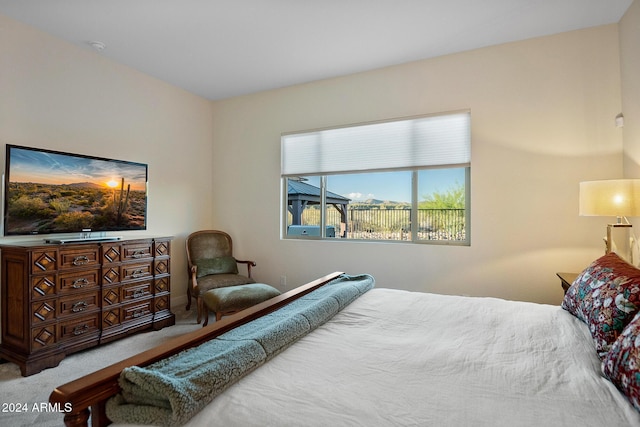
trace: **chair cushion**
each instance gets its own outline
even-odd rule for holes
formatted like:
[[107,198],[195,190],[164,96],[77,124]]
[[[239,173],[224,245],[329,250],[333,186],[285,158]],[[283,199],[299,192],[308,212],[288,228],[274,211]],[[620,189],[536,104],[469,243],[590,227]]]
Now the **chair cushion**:
[[198,286],[194,291],[194,295],[196,296],[212,289],[255,283],[255,280],[242,275],[234,274],[215,274],[202,277],[197,279]]
[[273,297],[280,295],[279,291],[271,286],[261,283],[253,283],[251,284],[212,289],[204,293],[202,298],[205,304],[211,311],[224,313],[225,312],[241,310],[250,307]]
[[238,274],[237,262],[233,256],[223,256],[209,259],[201,259],[195,260],[195,264],[197,267],[196,277],[198,278],[209,275],[216,274]]

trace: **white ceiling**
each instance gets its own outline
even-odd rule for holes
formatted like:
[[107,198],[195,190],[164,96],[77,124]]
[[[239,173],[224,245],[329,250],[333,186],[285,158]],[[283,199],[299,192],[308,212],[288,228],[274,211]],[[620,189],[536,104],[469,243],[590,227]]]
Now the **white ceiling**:
[[90,41],[102,41],[107,47],[99,54],[207,98],[215,100],[378,68],[502,43],[594,26],[618,22],[634,0],[0,0],[0,13],[87,49]]

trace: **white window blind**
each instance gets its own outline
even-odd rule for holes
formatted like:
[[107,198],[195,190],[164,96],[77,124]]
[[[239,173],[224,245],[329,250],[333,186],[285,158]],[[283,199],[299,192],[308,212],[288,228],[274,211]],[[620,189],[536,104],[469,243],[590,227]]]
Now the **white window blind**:
[[350,171],[367,171],[436,166],[468,166],[470,162],[470,112],[465,112],[454,113],[345,127],[300,133],[283,135],[281,141],[282,165],[281,170],[282,176],[288,176],[337,173]]

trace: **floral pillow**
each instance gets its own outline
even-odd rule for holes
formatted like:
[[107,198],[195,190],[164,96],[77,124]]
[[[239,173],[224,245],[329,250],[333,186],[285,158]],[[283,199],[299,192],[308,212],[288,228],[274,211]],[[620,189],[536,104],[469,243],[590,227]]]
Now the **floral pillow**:
[[629,264],[614,253],[609,253],[595,261],[578,276],[567,292],[563,301],[562,307],[586,323],[589,327],[600,357],[604,357],[626,325],[631,321],[640,308],[640,270]]
[[640,315],[637,315],[624,329],[603,360],[602,369],[603,372],[629,400],[636,409],[640,410]]

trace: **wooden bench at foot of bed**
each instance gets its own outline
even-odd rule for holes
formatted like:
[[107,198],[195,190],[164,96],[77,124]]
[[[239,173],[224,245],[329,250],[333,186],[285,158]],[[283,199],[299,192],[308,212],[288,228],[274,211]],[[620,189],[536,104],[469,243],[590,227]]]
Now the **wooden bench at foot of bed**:
[[105,404],[107,400],[120,392],[118,379],[123,369],[130,366],[146,366],[187,349],[199,345],[216,337],[232,329],[269,313],[301,297],[333,280],[344,273],[334,272],[228,317],[216,322],[211,325],[171,340],[166,343],[119,362],[56,388],[50,396],[50,402],[62,408],[72,408],[64,415],[64,422],[67,427],[86,427],[90,416],[92,427],[99,427],[111,424],[105,413]]

